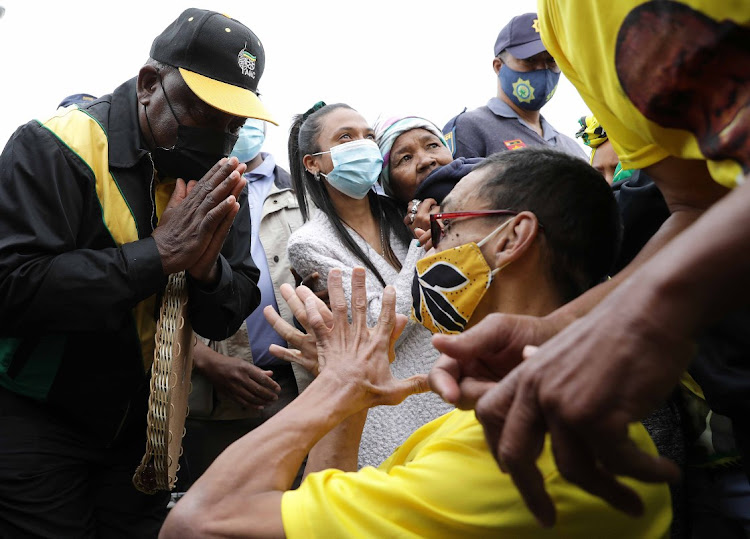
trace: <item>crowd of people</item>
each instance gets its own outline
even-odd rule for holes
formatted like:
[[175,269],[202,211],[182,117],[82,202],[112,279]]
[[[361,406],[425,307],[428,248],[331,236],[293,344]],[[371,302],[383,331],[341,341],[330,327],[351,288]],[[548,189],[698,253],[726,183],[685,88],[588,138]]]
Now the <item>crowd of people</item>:
[[[496,95],[483,107],[458,113],[443,126],[416,115],[384,118],[374,125],[348,104],[319,102],[294,118],[288,141],[289,172],[262,149],[272,114],[257,96],[266,61],[262,41],[243,23],[216,11],[188,8],[154,39],[149,58],[134,77],[102,97],[79,93],[63,99],[53,116],[19,126],[0,156],[0,537],[553,537],[745,537],[750,535],[750,314],[747,291],[750,146],[750,8],[741,2],[538,0],[538,12],[513,16],[497,35],[490,64],[497,78]],[[191,386],[176,488],[145,493],[133,475],[149,443],[162,302],[170,275],[185,272],[187,331],[193,332]],[[540,113],[552,100],[562,72],[588,105],[577,126],[557,130]]]

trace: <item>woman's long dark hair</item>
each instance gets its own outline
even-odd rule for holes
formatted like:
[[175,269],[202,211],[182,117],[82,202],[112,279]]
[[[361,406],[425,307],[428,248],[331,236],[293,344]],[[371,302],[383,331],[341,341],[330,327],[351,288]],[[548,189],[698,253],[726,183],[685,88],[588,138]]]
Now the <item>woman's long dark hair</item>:
[[[334,110],[341,108],[354,109],[343,103],[324,105],[320,103],[305,113],[295,116],[290,131],[288,146],[290,171],[302,215],[305,222],[310,218],[310,210],[307,200],[308,194],[316,206],[327,215],[335,230],[338,237],[350,252],[356,256],[376,277],[383,287],[386,283],[370,259],[362,250],[346,229],[335,208],[328,193],[326,183],[315,178],[304,166],[303,159],[305,155],[319,152],[318,139],[323,118]],[[403,218],[396,203],[387,197],[380,196],[372,190],[367,194],[372,214],[378,222],[385,240],[385,259],[400,271],[401,264],[390,246],[390,236],[391,230],[408,245],[412,239],[408,229],[403,223]]]

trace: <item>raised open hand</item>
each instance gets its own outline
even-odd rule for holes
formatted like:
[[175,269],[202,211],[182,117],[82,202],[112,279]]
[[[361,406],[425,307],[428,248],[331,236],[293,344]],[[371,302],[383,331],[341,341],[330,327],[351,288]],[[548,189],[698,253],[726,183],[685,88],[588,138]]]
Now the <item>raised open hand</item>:
[[[316,340],[320,376],[332,377],[339,384],[347,385],[352,384],[353,407],[357,410],[379,405],[396,405],[412,394],[429,390],[426,375],[416,375],[404,380],[395,379],[391,373],[389,363],[394,354],[394,345],[406,322],[406,317],[395,312],[396,293],[393,287],[387,286],[384,291],[378,324],[372,328],[367,327],[367,303],[364,268],[358,267],[352,272],[351,324],[348,318],[348,310],[342,283],[341,271],[336,269],[329,272],[328,281],[331,307],[329,311],[318,297],[306,297],[305,302],[307,327]],[[333,324],[328,324],[330,314]]]
[[319,372],[318,363],[318,352],[315,338],[308,326],[305,302],[308,298],[314,298],[320,302],[319,307],[326,324],[329,326],[333,324],[333,318],[325,303],[313,292],[305,286],[299,286],[296,290],[284,282],[280,288],[281,293],[295,317],[305,329],[307,333],[302,332],[282,318],[272,306],[267,306],[264,310],[264,315],[269,324],[288,344],[287,348],[274,344],[270,346],[269,350],[271,354],[280,359],[298,364],[316,376]]

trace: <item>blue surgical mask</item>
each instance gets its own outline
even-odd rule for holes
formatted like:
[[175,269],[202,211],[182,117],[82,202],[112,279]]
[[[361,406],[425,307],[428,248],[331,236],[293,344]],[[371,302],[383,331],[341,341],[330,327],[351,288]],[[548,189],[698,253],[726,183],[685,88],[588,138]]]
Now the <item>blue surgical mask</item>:
[[547,69],[543,69],[526,72],[516,71],[503,64],[500,69],[498,75],[503,92],[518,106],[526,110],[536,111],[541,109],[553,96],[557,87],[560,73]]
[[265,125],[264,121],[252,118],[248,118],[245,123],[240,129],[238,139],[230,155],[237,157],[240,163],[246,163],[252,160],[259,154],[265,139],[265,134],[264,129]]
[[330,153],[334,168],[327,174],[321,174],[331,186],[348,196],[357,199],[363,199],[376,182],[382,169],[383,160],[378,145],[371,139],[362,139],[334,146],[329,152],[319,152],[312,155],[319,155],[325,153]]

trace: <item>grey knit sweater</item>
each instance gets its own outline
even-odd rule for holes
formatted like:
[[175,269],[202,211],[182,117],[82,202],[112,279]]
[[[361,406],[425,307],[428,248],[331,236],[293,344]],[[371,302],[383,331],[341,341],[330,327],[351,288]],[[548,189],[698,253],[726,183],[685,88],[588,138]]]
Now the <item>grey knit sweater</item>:
[[[419,427],[453,409],[433,392],[411,396],[399,405],[375,407],[369,410],[359,450],[359,467],[379,465]],[[347,304],[351,297],[351,275],[354,267],[363,265],[341,242],[327,216],[316,209],[311,219],[289,237],[288,249],[291,266],[303,277],[315,271],[320,272],[320,286],[327,287],[327,276],[331,269],[340,267]],[[400,273],[393,267],[352,229],[347,228],[350,234],[380,273],[386,283],[396,287],[396,312],[409,316],[411,308],[411,287],[416,261],[425,253],[415,240],[408,246],[391,233],[390,243],[403,268]],[[396,378],[406,378],[415,374],[428,372],[439,355],[431,344],[431,333],[411,318],[396,344],[396,358],[391,365],[392,372]],[[380,311],[383,287],[371,271],[367,270],[366,285],[368,304],[368,325],[376,324]]]

